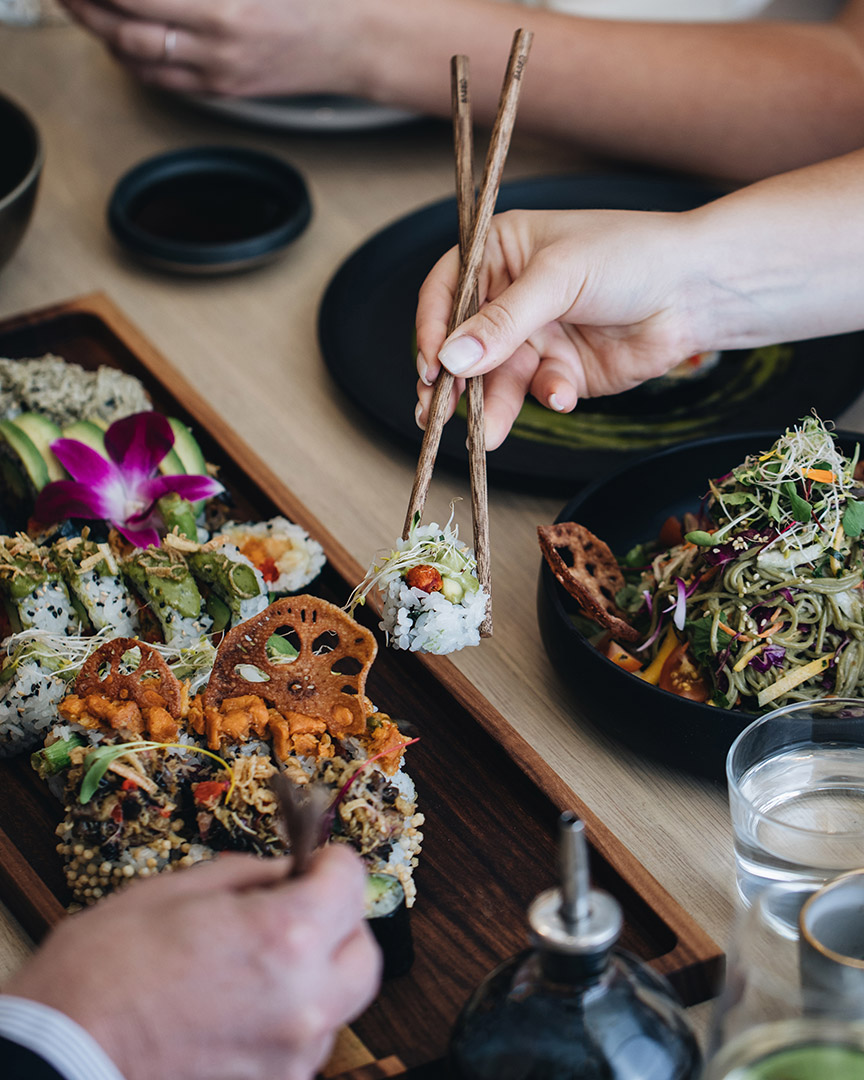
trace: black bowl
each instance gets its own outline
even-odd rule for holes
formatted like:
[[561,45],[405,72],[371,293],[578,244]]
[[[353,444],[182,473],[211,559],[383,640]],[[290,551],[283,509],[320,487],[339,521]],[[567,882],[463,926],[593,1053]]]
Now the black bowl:
[[[691,773],[724,782],[726,753],[735,738],[753,718],[753,714],[697,703],[662,690],[621,669],[591,645],[573,624],[569,614],[579,611],[577,604],[558,583],[544,560],[538,587],[538,616],[543,643],[555,668],[570,685],[588,720],[640,754]],[[577,521],[606,542],[615,554],[621,556],[636,544],[655,538],[667,517],[697,510],[711,478],[720,477],[750,454],[770,447],[780,435],[779,431],[759,431],[718,437],[681,444],[641,459],[595,482],[568,503],[555,521]],[[848,432],[837,432],[839,444],[849,454],[863,437]]]
[[249,269],[275,260],[305,228],[311,218],[311,204],[307,187],[300,173],[285,160],[270,154],[238,147],[201,147],[170,152],[144,161],[123,176],[113,191],[108,208],[109,227],[117,240],[136,258],[158,269],[187,274],[214,275]]
[[8,262],[18,247],[31,219],[42,170],[44,154],[40,135],[33,121],[19,104],[0,94],[0,269]]

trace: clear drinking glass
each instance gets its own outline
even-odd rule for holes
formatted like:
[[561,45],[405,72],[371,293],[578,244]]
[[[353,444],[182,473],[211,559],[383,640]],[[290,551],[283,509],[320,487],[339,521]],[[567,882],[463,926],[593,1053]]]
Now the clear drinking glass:
[[812,985],[802,990],[799,941],[776,922],[775,911],[798,912],[814,894],[810,884],[793,882],[764,886],[749,908],[742,908],[727,954],[726,985],[716,1004],[702,1080],[864,1080],[864,1020],[851,1018],[841,996]]
[[[792,704],[762,716],[746,728],[732,744],[727,759],[727,775],[739,895],[747,905],[770,883],[797,883],[814,890],[842,872],[864,866],[864,700],[839,698]],[[794,935],[797,910],[774,912],[777,919]]]

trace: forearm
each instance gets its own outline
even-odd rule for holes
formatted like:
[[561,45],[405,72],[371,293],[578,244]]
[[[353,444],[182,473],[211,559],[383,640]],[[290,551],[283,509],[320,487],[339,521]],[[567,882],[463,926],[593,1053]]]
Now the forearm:
[[687,252],[682,250],[682,263],[688,267],[681,295],[691,325],[697,327],[697,336],[715,348],[744,348],[777,341],[789,341],[859,330],[864,324],[864,200],[864,151],[754,184],[682,217]]
[[588,20],[486,0],[374,0],[355,11],[364,24],[351,59],[353,90],[375,99],[445,116],[449,109],[448,60],[453,53],[467,53],[471,62],[472,98],[477,119],[488,124],[494,116],[512,34],[519,25],[535,31],[520,107],[519,124],[527,129],[572,140],[590,151],[742,180],[757,178],[847,152],[864,143],[864,49],[854,16],[828,24],[779,23],[673,24]]

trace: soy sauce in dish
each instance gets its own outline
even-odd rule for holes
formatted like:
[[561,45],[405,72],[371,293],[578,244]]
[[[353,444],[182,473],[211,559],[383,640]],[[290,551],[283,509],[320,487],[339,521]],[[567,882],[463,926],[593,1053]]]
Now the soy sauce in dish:
[[234,172],[209,170],[205,173],[189,173],[172,176],[152,183],[131,201],[127,215],[134,225],[153,236],[181,243],[208,244],[222,244],[240,241],[265,234],[282,225],[286,219],[285,197],[276,186],[269,183],[262,177]]

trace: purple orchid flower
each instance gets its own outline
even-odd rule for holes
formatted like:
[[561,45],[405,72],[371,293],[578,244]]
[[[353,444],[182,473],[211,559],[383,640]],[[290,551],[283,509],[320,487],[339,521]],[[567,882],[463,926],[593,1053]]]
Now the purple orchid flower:
[[87,445],[74,439],[63,438],[51,443],[51,450],[73,479],[52,482],[44,487],[37,498],[33,514],[39,522],[55,522],[70,517],[107,520],[135,547],[159,546],[157,500],[172,491],[191,501],[209,498],[223,490],[223,486],[211,477],[199,475],[158,475],[158,466],[173,445],[174,435],[167,418],[155,412],[149,411],[131,415],[113,423],[104,434],[107,458]]

